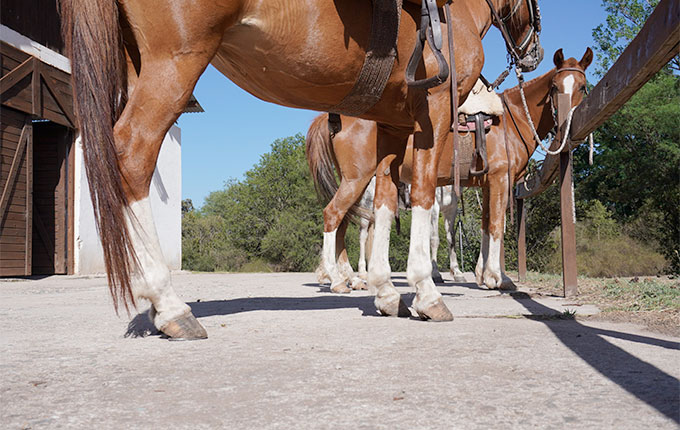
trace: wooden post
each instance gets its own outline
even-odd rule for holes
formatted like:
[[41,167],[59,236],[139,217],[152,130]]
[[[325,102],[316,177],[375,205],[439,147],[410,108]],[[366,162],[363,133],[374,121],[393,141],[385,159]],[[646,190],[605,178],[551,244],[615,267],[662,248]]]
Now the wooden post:
[[[573,159],[569,141],[564,149],[560,156],[560,183],[561,237],[562,251],[564,296],[569,297],[577,294],[577,278],[576,255],[574,198],[573,193]],[[571,105],[571,94],[558,94],[557,107],[558,122],[560,126],[558,136],[561,141],[565,133],[569,132],[566,128],[566,121]]]
[[527,268],[526,263],[526,209],[524,203],[524,199],[517,199],[517,212],[518,232],[517,230],[518,238],[518,282],[522,282],[526,280],[526,272]]

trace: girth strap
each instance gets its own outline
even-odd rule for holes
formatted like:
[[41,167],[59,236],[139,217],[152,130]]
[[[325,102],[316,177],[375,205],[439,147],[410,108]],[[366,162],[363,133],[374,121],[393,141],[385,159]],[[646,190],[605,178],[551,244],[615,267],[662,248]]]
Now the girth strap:
[[[373,16],[369,44],[369,48],[366,53],[364,62],[355,85],[342,101],[328,110],[329,112],[351,116],[359,116],[374,106],[380,99],[389,77],[392,71],[397,52],[396,48],[401,14],[402,0],[373,0]],[[338,122],[336,134],[341,128]]]
[[460,137],[457,131],[458,119],[458,99],[457,76],[455,61],[455,56],[453,32],[451,5],[450,0],[444,7],[445,17],[447,25],[447,33],[450,69],[450,104],[451,114],[450,131],[452,134],[453,144],[452,175],[454,179],[454,193],[459,200],[461,193],[460,186],[460,168],[458,163],[458,159],[460,152]]

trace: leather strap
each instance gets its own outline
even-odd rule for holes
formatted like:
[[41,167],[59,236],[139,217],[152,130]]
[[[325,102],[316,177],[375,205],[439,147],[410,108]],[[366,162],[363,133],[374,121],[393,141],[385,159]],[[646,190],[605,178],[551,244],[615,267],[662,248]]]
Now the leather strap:
[[374,106],[380,99],[393,68],[397,52],[396,48],[400,22],[402,4],[402,0],[372,0],[373,6],[373,15],[369,45],[360,73],[354,86],[341,102],[328,110],[329,112],[351,116],[359,116]]
[[510,223],[514,225],[514,194],[512,191],[513,187],[512,168],[512,160],[510,157],[508,139],[507,119],[505,114],[507,111],[505,107],[506,106],[505,101],[504,94],[501,94],[501,98],[503,101],[504,114],[502,119],[503,123],[504,141],[505,149],[508,166],[508,204],[510,207]]
[[[405,76],[406,81],[408,86],[415,88],[429,89],[439,85],[446,81],[449,76],[449,69],[446,60],[441,52],[442,42],[441,28],[439,14],[437,7],[436,0],[422,0],[421,11],[421,22],[418,35],[414,49],[407,66]],[[434,55],[438,65],[438,74],[429,78],[425,78],[420,80],[415,80],[415,75],[419,65],[423,57],[424,46],[426,41]]]
[[[488,163],[486,143],[486,131],[484,125],[484,119],[483,114],[475,114],[475,150],[472,162],[468,173],[473,176],[481,176],[488,173],[489,168]],[[477,170],[476,165],[479,158],[482,162],[482,170]]]
[[452,23],[451,2],[448,2],[444,7],[445,17],[447,25],[447,31],[450,71],[450,105],[451,113],[450,132],[452,133],[453,145],[452,174],[454,178],[454,193],[459,200],[461,195],[460,184],[460,168],[458,163],[458,159],[460,150],[460,137],[457,130],[458,120],[458,99],[457,76],[455,61],[455,55],[453,29]]

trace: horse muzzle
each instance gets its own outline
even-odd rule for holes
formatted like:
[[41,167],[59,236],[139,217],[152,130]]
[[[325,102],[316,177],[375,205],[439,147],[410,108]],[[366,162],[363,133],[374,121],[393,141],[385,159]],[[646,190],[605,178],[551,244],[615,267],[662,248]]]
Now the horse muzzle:
[[543,59],[544,55],[544,51],[542,47],[538,42],[532,52],[528,54],[521,58],[517,64],[522,72],[530,72],[536,69]]

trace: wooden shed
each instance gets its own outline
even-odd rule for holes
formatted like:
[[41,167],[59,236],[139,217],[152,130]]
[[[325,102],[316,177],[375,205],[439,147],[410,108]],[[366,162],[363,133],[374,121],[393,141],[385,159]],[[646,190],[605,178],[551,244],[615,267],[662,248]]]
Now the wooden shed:
[[73,228],[73,159],[74,121],[70,79],[70,66],[63,56],[63,45],[59,31],[59,22],[55,0],[3,0],[0,4],[0,71],[0,153],[0,276],[71,273],[73,269],[73,235],[69,233]]

